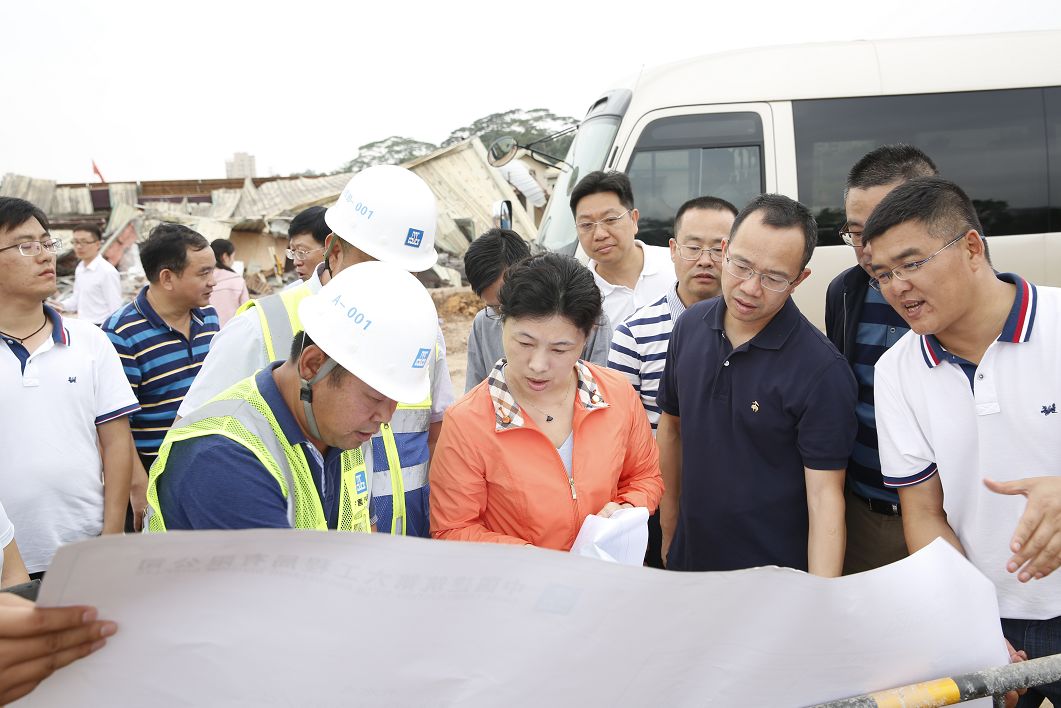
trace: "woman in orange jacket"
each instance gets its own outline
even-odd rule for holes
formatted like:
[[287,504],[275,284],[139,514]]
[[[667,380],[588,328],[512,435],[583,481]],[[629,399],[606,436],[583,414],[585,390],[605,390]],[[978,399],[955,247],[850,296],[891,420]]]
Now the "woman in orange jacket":
[[624,376],[578,359],[601,314],[601,296],[591,273],[573,258],[551,253],[532,257],[509,268],[499,295],[505,355],[485,380],[447,410],[430,469],[432,534],[435,538],[528,545],[569,551],[585,518],[592,513],[607,516],[622,506],[643,506],[653,513],[663,492],[656,445],[638,397]]

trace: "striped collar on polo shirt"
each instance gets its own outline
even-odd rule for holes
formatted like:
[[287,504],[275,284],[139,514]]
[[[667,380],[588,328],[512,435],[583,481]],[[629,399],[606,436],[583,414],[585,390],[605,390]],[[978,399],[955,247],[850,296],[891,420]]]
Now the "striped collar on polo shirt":
[[[1037,302],[1037,291],[1035,285],[1012,273],[1002,273],[997,276],[1000,280],[1016,285],[1016,296],[1002,331],[997,341],[1011,343],[1022,343],[1030,340],[1034,324]],[[928,368],[934,368],[944,362],[947,352],[934,334],[920,336],[921,351]]]
[[70,342],[70,334],[63,322],[61,315],[46,304],[43,306],[45,315],[51,320],[52,326],[52,331],[51,336],[54,343],[69,346]]
[[[525,427],[525,421],[520,408],[513,397],[505,378],[504,370],[507,365],[507,359],[501,358],[487,378],[496,418],[495,431],[499,432],[519,428]],[[576,361],[577,390],[579,404],[588,411],[609,407],[600,394],[594,375],[582,361]]]

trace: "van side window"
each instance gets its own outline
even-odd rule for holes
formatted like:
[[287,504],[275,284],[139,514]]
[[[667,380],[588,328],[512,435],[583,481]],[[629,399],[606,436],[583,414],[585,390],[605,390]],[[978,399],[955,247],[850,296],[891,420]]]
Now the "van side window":
[[1050,170],[1050,191],[1049,198],[1050,208],[1049,231],[1054,232],[1061,231],[1061,88],[1044,89],[1047,127],[1046,132]]
[[[843,193],[847,172],[861,156],[880,145],[902,142],[919,147],[934,160],[942,176],[959,183],[972,199],[988,236],[1045,232],[1050,231],[1045,113],[1043,88],[1010,90],[792,101],[799,198],[818,217],[820,245],[840,245],[836,231],[843,221]],[[1061,207],[1055,192],[1053,207]]]
[[628,168],[636,205],[640,213],[638,238],[649,244],[665,246],[672,233],[674,214],[686,200],[703,195],[721,197],[740,207],[761,193],[765,187],[763,171],[763,127],[759,115],[751,112],[676,116],[658,119],[648,124],[639,137]]

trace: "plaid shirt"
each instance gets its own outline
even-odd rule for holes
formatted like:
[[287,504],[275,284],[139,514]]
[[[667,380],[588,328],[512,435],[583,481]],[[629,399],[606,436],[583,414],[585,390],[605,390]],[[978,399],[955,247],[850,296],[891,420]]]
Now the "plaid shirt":
[[[520,406],[513,397],[505,379],[504,370],[508,359],[501,359],[488,376],[488,383],[496,418],[495,430],[498,432],[525,427],[525,422]],[[609,407],[608,403],[603,400],[592,372],[582,361],[576,361],[575,367],[577,379],[577,389],[578,401],[587,411]]]

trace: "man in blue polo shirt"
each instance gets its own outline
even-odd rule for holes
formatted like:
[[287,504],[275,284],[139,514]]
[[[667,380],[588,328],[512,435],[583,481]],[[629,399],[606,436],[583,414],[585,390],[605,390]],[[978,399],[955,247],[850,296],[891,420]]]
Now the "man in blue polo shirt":
[[212,338],[219,331],[219,319],[208,301],[214,285],[214,255],[206,238],[185,226],[173,223],[162,223],[153,229],[140,250],[141,260],[148,282],[135,299],[108,318],[103,327],[120,356],[126,376],[142,408],[131,417],[132,433],[138,455],[134,463],[130,517],[126,530],[139,530],[146,505],[147,473],[167,432],[174,422],[178,408],[208,352]]
[[835,277],[828,287],[826,302],[826,334],[848,360],[859,386],[859,396],[856,410],[859,426],[857,438],[848,463],[845,494],[847,534],[844,574],[850,574],[870,570],[907,557],[898,493],[884,485],[880,469],[873,399],[874,366],[881,355],[909,330],[901,316],[886,302],[882,294],[869,286],[870,279],[862,247],[862,229],[876,206],[895,187],[912,178],[937,175],[937,170],[931,159],[916,147],[900,144],[883,146],[868,153],[853,166],[848,176],[844,196],[846,223],[841,229],[841,237],[854,251],[857,264]]
[[[1054,415],[1061,395],[1061,289],[1037,287],[1014,274],[994,272],[981,225],[971,200],[959,186],[935,176],[910,180],[884,197],[865,225],[862,238],[874,285],[903,317],[912,330],[878,360],[874,387],[881,464],[885,482],[899,490],[906,541],[912,553],[942,536],[995,584],[1003,632],[1010,643],[1031,658],[1061,653],[1061,576],[1037,577],[1012,566],[1010,536],[1027,509],[1020,497],[997,494],[984,483],[988,477],[1005,484],[1031,477],[1057,480],[1061,475],[1061,416]],[[1037,705],[1045,698],[1061,703],[1061,682],[1030,689],[1022,704]]]
[[846,362],[836,349],[800,312],[789,296],[811,272],[806,268],[817,240],[817,224],[806,207],[780,194],[760,195],[741,211],[722,247],[722,296],[693,305],[674,325],[658,399],[661,415],[657,435],[666,490],[661,510],[664,552],[668,568],[679,570],[728,570],[767,565],[788,566],[831,578],[841,574],[845,542],[843,485],[845,467],[856,432],[856,383]]

